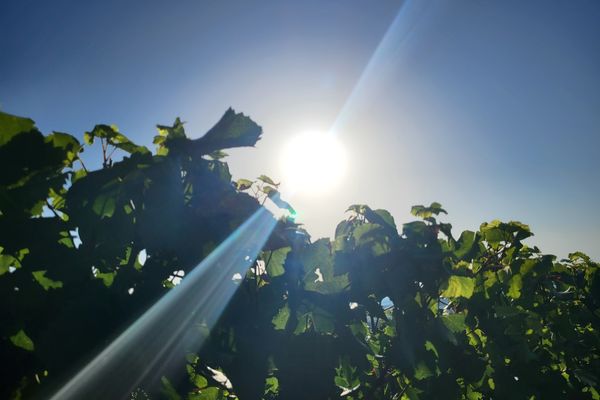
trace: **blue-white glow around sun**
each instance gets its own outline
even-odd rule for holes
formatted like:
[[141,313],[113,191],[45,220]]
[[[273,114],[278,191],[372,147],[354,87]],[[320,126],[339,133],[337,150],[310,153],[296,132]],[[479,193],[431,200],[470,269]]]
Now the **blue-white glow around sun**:
[[342,145],[333,135],[319,132],[307,132],[293,137],[283,150],[280,162],[283,175],[284,190],[290,194],[306,196],[320,196],[329,193],[341,184],[346,173],[347,167],[347,155]]

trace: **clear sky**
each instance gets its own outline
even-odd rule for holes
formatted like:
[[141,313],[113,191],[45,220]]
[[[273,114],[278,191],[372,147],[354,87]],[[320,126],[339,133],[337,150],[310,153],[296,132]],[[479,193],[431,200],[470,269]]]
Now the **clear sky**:
[[150,146],[156,123],[168,124],[181,115],[192,138],[201,136],[229,106],[248,114],[264,128],[264,136],[257,148],[232,151],[228,160],[235,177],[251,178],[263,173],[280,180],[279,151],[292,136],[306,130],[329,130],[332,126],[349,154],[350,163],[343,186],[327,196],[292,198],[313,237],[330,236],[348,204],[361,203],[390,210],[398,222],[408,222],[410,205],[439,201],[445,206],[456,231],[477,228],[480,222],[497,218],[520,220],[529,224],[537,235],[529,242],[560,256],[579,249],[600,260],[600,22],[600,2],[591,0],[555,1],[428,0],[398,1],[89,1],[61,0],[50,2],[19,0],[0,3],[0,108],[4,111],[32,117],[43,131],[66,131],[80,137],[97,123],[113,123],[134,140]]

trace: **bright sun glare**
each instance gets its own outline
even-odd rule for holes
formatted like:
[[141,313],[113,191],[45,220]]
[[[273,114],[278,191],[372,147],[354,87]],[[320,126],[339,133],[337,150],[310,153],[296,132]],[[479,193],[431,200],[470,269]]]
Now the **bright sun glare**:
[[283,175],[283,183],[292,194],[296,194],[313,196],[326,194],[335,188],[342,180],[346,171],[347,158],[343,148],[333,135],[319,132],[309,132],[293,137],[282,153],[281,164]]

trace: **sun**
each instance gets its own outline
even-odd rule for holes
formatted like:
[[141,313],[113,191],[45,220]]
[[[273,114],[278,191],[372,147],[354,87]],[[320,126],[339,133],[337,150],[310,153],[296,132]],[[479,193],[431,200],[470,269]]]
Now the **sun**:
[[283,185],[291,194],[307,196],[321,196],[332,192],[343,180],[347,167],[347,160],[345,150],[337,139],[331,134],[323,132],[306,132],[292,138],[282,152],[281,165],[283,176]]

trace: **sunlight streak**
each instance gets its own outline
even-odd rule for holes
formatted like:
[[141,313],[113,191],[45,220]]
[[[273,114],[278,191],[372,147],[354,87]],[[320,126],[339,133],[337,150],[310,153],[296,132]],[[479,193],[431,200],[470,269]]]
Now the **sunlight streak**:
[[261,207],[183,279],[180,284],[168,292],[53,396],[51,400],[68,399],[118,399],[125,398],[138,387],[148,385],[158,385],[161,377],[185,360],[184,355],[198,350],[206,337],[201,332],[208,332],[214,325],[239,286],[232,277],[245,275],[266,242],[276,224],[276,220],[269,211]]
[[[51,400],[68,399],[114,399],[126,397],[138,387],[157,384],[166,372],[173,369],[176,363],[183,363],[184,354],[198,351],[206,337],[202,335],[199,326],[207,333],[214,325],[239,286],[239,282],[258,255],[276,224],[276,220],[269,211],[262,207],[234,232],[175,287],[155,304],[53,396]],[[381,40],[326,135],[337,135],[345,121],[350,115],[357,98],[377,67],[383,64],[392,51],[397,52],[399,48],[409,37],[419,19],[414,17],[415,10],[421,16],[424,6],[407,0],[402,6]],[[293,198],[294,190],[289,195]]]
[[374,76],[374,70],[385,64],[386,59],[398,52],[401,47],[410,39],[412,31],[419,21],[421,17],[430,3],[417,1],[417,2],[407,0],[402,5],[393,21],[380,41],[349,95],[340,110],[328,133],[333,136],[337,135],[346,121],[345,120],[352,115],[352,108],[356,102],[355,100],[367,83]]

